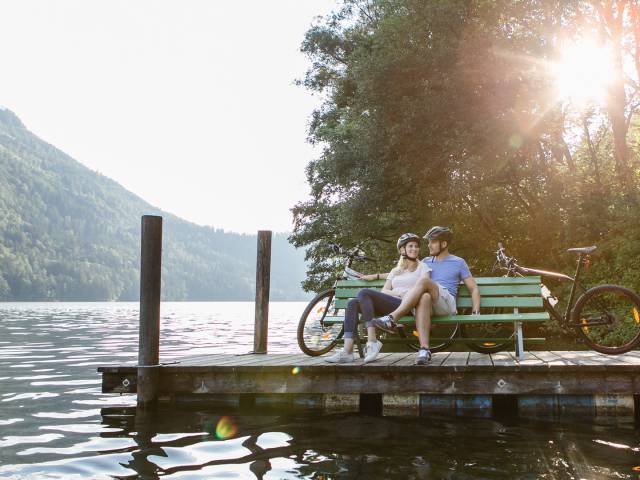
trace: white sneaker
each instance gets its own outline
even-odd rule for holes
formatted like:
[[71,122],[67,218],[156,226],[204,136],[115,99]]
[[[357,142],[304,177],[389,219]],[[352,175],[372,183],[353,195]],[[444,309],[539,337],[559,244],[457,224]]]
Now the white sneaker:
[[354,362],[354,357],[353,353],[348,353],[343,349],[342,349],[335,353],[331,356],[325,359],[326,362],[333,363],[350,363]]
[[375,342],[367,342],[366,347],[366,354],[364,360],[364,364],[372,362],[377,358],[380,351],[383,345],[380,341],[376,340]]

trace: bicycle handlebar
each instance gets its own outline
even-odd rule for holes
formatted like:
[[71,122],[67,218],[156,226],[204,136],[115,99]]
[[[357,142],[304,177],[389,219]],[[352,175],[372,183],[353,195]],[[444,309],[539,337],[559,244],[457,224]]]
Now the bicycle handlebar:
[[334,253],[344,256],[348,259],[359,261],[375,261],[376,259],[372,257],[366,255],[362,252],[361,247],[365,242],[364,240],[358,244],[351,250],[346,250],[338,244],[334,243],[329,243],[328,246],[332,249]]

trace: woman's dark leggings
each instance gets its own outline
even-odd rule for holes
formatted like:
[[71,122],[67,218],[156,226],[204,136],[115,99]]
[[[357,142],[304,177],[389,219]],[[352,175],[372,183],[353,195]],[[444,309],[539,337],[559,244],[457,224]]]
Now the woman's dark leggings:
[[344,338],[352,338],[356,330],[359,312],[362,316],[362,320],[367,328],[373,325],[371,322],[375,315],[385,315],[393,311],[402,303],[400,298],[367,288],[360,290],[356,298],[349,300],[346,310],[344,324]]

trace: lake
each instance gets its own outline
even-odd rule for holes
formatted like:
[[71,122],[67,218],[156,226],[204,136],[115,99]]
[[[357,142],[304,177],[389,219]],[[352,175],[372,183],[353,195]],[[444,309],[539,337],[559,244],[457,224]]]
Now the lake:
[[[349,414],[265,415],[230,416],[207,410],[163,410],[136,418],[135,397],[101,393],[101,377],[96,371],[97,365],[137,362],[138,303],[0,303],[0,478],[30,479],[145,478],[195,479],[204,478],[281,479],[285,478],[342,479],[520,478],[524,479],[605,478],[640,478],[640,433],[630,419],[597,420],[593,418],[549,419],[450,417],[380,417]],[[253,347],[253,302],[169,303],[162,304],[160,361],[167,362],[187,355],[248,352]],[[298,318],[305,304],[296,302],[270,303],[269,351],[275,353],[298,353],[295,335]]]

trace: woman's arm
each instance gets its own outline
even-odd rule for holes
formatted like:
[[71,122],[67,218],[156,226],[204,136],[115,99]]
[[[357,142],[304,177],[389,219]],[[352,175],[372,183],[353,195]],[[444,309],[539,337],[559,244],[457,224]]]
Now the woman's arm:
[[376,273],[378,274],[373,274],[361,275],[359,278],[363,280],[369,281],[378,280],[386,280],[388,276],[388,273]]
[[392,286],[392,279],[394,271],[393,269],[390,273],[385,276],[386,280],[381,292],[390,295],[398,297],[401,297],[398,293],[393,291]]

